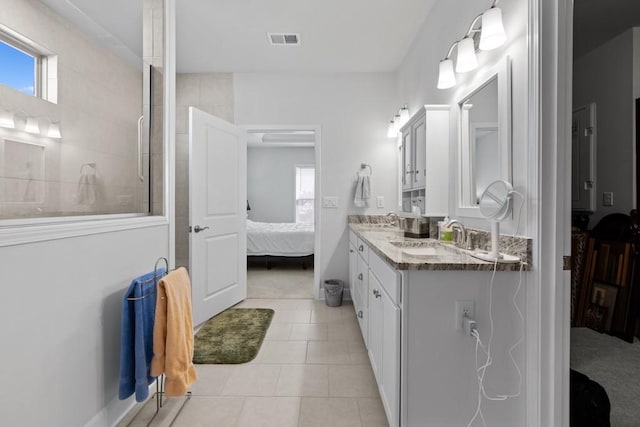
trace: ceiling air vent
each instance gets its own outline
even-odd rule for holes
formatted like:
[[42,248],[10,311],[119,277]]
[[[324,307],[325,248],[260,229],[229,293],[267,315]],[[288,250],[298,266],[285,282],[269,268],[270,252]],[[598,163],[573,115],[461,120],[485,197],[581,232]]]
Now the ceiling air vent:
[[271,45],[289,45],[291,46],[300,45],[300,39],[299,34],[293,33],[267,33],[268,38]]

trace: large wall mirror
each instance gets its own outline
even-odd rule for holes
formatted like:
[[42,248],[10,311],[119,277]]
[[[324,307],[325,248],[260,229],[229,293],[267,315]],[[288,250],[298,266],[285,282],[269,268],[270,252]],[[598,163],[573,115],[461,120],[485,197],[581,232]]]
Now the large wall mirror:
[[479,198],[489,183],[498,180],[512,181],[511,134],[511,94],[510,59],[506,57],[493,67],[487,70],[486,74],[461,97],[457,103],[459,111],[458,170],[457,200],[456,211],[458,216],[480,217],[479,206]]

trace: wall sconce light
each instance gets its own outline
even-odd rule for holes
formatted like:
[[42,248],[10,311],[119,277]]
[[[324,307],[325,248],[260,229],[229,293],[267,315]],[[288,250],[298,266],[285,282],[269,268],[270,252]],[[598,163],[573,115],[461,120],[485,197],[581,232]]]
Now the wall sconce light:
[[37,118],[33,117],[27,117],[26,124],[24,130],[26,132],[34,134],[39,134],[40,132],[39,123]]
[[[501,9],[495,6],[499,0],[494,0],[491,8],[474,18],[465,36],[460,40],[453,43],[449,49],[447,55],[439,64],[439,73],[437,87],[439,89],[446,89],[455,86],[456,80],[454,71],[453,62],[450,58],[452,54],[453,49],[457,47],[457,54],[455,71],[459,73],[467,72],[477,68],[477,62],[474,33],[480,32],[480,40],[478,45],[481,50],[491,50],[502,46],[506,40],[502,19]],[[474,28],[479,21],[481,24],[479,28]]]
[[12,112],[6,110],[2,110],[1,112],[0,110],[0,127],[8,128],[11,129],[15,129],[15,123],[14,116]]

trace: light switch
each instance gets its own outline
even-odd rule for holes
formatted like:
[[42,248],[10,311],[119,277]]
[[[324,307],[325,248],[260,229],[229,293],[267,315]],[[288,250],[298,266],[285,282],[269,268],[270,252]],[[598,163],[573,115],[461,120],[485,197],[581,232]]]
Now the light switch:
[[323,198],[323,202],[322,204],[323,208],[337,208],[338,206],[338,198],[335,196],[324,196]]
[[384,208],[384,196],[377,196],[376,199],[377,208]]
[[613,192],[603,192],[603,206],[609,207],[613,206]]

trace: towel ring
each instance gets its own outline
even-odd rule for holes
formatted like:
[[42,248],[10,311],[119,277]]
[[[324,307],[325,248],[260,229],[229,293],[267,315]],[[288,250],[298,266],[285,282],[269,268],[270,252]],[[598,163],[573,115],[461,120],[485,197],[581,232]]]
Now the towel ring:
[[96,162],[89,162],[81,165],[80,172],[80,174],[82,174],[85,167],[87,167],[87,166],[92,169],[92,170],[95,175]]
[[372,175],[372,169],[371,165],[365,163],[361,163],[361,166],[360,164],[361,169],[364,169],[368,167],[370,171],[370,175]]

